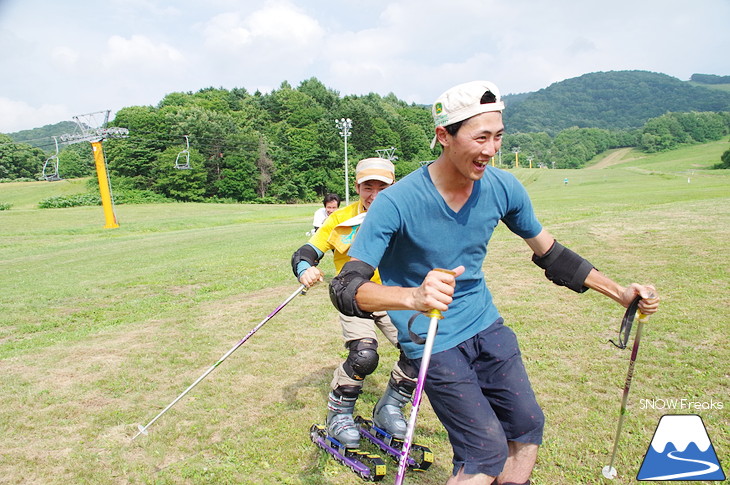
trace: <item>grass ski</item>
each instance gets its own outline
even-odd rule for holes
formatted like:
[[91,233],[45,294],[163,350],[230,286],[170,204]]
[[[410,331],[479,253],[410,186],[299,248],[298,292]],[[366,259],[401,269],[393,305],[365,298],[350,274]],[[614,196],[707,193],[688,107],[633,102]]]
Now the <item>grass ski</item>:
[[386,467],[385,463],[380,456],[355,449],[348,449],[338,441],[328,435],[324,426],[314,424],[310,429],[310,436],[314,444],[328,453],[337,461],[349,468],[357,475],[364,480],[373,482],[382,480],[386,472]]
[[[375,426],[373,422],[358,415],[355,420],[359,427],[361,437],[373,444],[398,463],[402,454],[403,441],[394,437],[382,429]],[[419,471],[424,471],[428,469],[433,462],[433,453],[428,447],[417,444],[412,444],[407,463],[408,468]]]

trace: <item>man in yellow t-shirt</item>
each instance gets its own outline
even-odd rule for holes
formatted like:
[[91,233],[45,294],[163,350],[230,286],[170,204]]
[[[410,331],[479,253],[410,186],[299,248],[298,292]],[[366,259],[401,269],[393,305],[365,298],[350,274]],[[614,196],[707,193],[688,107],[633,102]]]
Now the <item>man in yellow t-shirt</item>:
[[[327,433],[350,449],[359,447],[359,432],[353,417],[354,407],[363,385],[365,377],[375,371],[379,361],[377,336],[375,330],[376,325],[391,343],[397,347],[397,332],[386,312],[374,312],[372,320],[339,314],[345,345],[349,352],[347,359],[335,370],[328,399]],[[361,199],[331,214],[309,241],[292,255],[292,268],[299,281],[308,287],[323,279],[323,273],[317,266],[326,252],[333,250],[335,267],[338,274],[349,258],[348,251],[369,208],[378,193],[394,183],[394,167],[391,161],[381,158],[367,158],[358,162],[356,169],[356,191]],[[386,391],[373,410],[373,424],[400,439],[404,439],[407,426],[402,409],[410,400],[416,384],[417,369],[410,365],[402,352],[400,358],[393,367]],[[380,283],[378,270],[371,280]]]

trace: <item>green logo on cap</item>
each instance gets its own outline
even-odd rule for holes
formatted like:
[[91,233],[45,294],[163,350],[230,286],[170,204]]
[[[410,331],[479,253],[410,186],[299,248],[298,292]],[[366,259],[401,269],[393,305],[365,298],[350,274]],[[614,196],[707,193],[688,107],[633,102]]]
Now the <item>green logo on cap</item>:
[[441,114],[443,111],[443,106],[441,102],[439,102],[435,104],[435,113],[437,114]]

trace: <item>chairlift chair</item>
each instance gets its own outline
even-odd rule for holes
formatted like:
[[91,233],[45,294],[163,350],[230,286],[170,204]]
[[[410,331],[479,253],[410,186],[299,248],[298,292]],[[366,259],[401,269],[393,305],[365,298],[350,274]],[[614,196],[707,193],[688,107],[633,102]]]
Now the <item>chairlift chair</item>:
[[189,143],[189,139],[188,135],[184,135],[185,140],[186,144],[186,149],[182,150],[177,156],[175,162],[175,169],[191,169],[190,162]]
[[46,160],[43,166],[42,172],[43,178],[47,181],[57,181],[61,180],[58,170],[59,162],[58,153],[59,155],[58,141],[57,137],[53,136],[54,140],[56,149],[56,153],[50,157]]

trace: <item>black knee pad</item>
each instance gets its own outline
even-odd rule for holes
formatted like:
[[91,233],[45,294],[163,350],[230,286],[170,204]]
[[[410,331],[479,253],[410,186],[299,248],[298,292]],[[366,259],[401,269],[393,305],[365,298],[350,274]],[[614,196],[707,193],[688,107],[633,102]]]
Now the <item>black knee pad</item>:
[[347,375],[351,378],[357,380],[363,380],[368,375],[374,372],[377,367],[379,360],[379,356],[377,352],[378,342],[373,339],[367,338],[348,342],[349,354],[347,360],[343,363],[343,367]]

